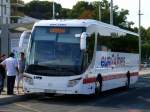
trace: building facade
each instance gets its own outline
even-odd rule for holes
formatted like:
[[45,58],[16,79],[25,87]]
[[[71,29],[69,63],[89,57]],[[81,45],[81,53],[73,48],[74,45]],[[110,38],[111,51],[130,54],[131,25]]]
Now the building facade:
[[10,22],[10,0],[0,0],[0,24],[9,24]]

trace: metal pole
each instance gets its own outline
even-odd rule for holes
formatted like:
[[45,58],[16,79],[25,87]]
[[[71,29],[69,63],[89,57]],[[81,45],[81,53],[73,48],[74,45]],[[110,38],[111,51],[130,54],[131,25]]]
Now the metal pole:
[[53,19],[55,19],[55,5],[54,0],[53,1]]
[[141,64],[141,14],[142,16],[141,11],[141,0],[139,0],[139,15],[138,13],[139,17],[139,28],[138,32],[139,36],[139,64]]
[[4,4],[3,6],[3,0],[1,0],[1,5],[0,3],[1,7],[1,24],[3,24],[3,8]]
[[99,4],[99,21],[101,21],[101,1]]
[[111,0],[110,7],[110,24],[114,25],[113,24],[113,0]]

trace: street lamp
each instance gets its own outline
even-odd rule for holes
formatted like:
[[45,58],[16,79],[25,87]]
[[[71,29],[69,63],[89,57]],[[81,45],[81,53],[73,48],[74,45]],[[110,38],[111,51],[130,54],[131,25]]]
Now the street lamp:
[[55,5],[54,0],[53,1],[53,19],[55,19]]
[[110,5],[110,24],[113,25],[113,0],[111,0]]
[[1,11],[1,15],[0,16],[1,16],[0,20],[0,24],[3,24],[3,10],[4,4],[3,6],[3,1],[1,1],[0,4]]
[[99,21],[101,21],[101,2],[99,2]]
[[142,16],[141,11],[141,0],[139,0],[139,15],[138,13],[139,17],[139,28],[138,32],[139,36],[139,62],[141,65],[141,14]]

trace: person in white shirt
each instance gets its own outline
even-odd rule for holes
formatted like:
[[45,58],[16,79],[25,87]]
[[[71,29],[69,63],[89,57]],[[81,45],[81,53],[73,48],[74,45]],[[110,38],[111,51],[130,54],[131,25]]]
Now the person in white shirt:
[[2,62],[0,63],[6,67],[7,74],[6,72],[7,76],[7,94],[9,95],[13,95],[14,93],[14,88],[16,75],[20,74],[19,73],[18,69],[18,65],[17,61],[14,57],[14,53],[12,53],[8,56],[10,57],[6,59]]

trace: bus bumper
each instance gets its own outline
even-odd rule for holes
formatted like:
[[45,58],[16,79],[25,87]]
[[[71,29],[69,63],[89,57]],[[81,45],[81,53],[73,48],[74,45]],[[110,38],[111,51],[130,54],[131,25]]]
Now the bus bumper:
[[50,89],[36,88],[27,86],[27,88],[25,85],[23,89],[25,94],[29,94],[32,93],[30,94],[35,93],[49,93],[64,94],[71,94],[69,95],[74,94],[78,94],[89,95],[94,93],[95,91],[95,85],[91,83],[92,84],[84,85],[85,84],[80,85],[80,84],[74,87],[71,87],[64,90]]

